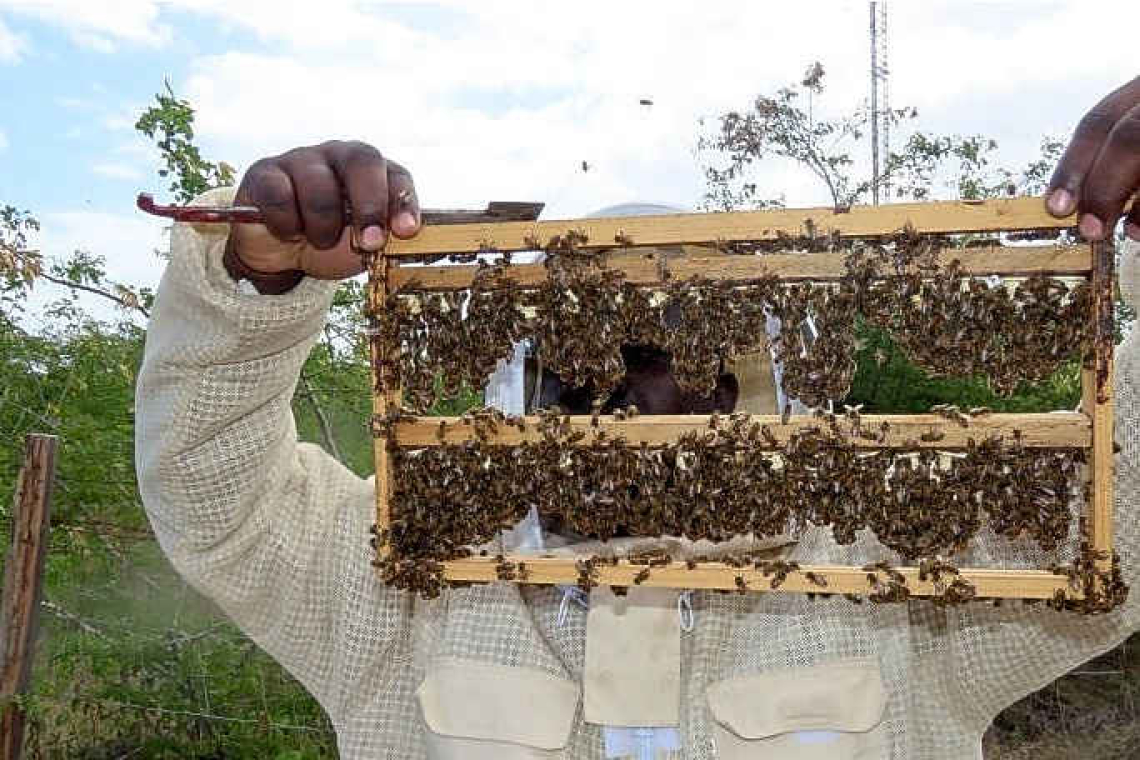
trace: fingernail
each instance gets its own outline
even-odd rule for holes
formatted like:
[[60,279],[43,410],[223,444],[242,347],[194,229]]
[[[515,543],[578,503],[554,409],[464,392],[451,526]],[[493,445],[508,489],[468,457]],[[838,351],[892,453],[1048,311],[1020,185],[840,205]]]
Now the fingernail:
[[402,232],[409,233],[415,229],[417,223],[415,217],[411,212],[403,211],[397,215],[393,226],[398,226]]
[[360,243],[363,248],[367,250],[374,251],[380,249],[384,245],[387,235],[385,230],[381,227],[376,225],[372,225],[363,229],[361,236]]
[[1134,241],[1140,242],[1140,224],[1130,221],[1125,224],[1124,231],[1127,236]]
[[1079,231],[1084,238],[1091,240],[1099,240],[1103,234],[1103,224],[1097,217],[1091,214],[1084,214],[1081,218],[1079,224]]
[[1073,210],[1074,204],[1074,199],[1072,194],[1068,191],[1062,188],[1058,188],[1051,193],[1047,200],[1047,208],[1051,213],[1062,216],[1070,214]]

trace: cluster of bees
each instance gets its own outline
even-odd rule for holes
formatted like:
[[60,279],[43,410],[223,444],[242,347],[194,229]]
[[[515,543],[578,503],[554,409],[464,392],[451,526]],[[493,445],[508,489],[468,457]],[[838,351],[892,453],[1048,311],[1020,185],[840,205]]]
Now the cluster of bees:
[[[1070,289],[1064,282],[1038,273],[1010,289],[982,278],[965,276],[958,261],[942,266],[936,254],[951,243],[943,237],[904,232],[890,237],[828,243],[846,250],[846,272],[835,282],[782,283],[770,273],[744,282],[703,279],[671,280],[665,270],[661,286],[634,287],[619,269],[608,267],[606,254],[579,249],[586,237],[579,233],[556,237],[547,247],[547,278],[536,287],[522,288],[507,276],[511,260],[480,267],[469,290],[438,293],[417,291],[414,282],[388,297],[388,304],[373,317],[385,351],[377,374],[388,387],[400,387],[407,407],[421,412],[441,397],[455,396],[461,387],[481,388],[500,359],[508,358],[516,341],[529,337],[539,344],[543,365],[574,387],[588,387],[603,397],[619,383],[624,371],[620,350],[623,345],[652,345],[673,355],[673,375],[684,392],[699,397],[713,393],[723,359],[771,347],[782,366],[785,391],[812,407],[846,396],[855,372],[855,324],[859,318],[889,331],[909,358],[933,375],[984,375],[997,393],[1011,394],[1020,382],[1043,380],[1077,350],[1087,349],[1091,295],[1086,282]],[[785,327],[769,346],[767,317],[777,317]],[[811,317],[817,338],[806,342],[798,328]]]
[[960,456],[946,457],[933,450],[867,450],[856,445],[859,420],[820,416],[820,424],[799,429],[781,445],[769,427],[737,413],[664,446],[632,445],[597,428],[590,433],[569,428],[568,418],[549,411],[538,418],[538,439],[508,446],[491,441],[500,424],[528,428],[524,419],[483,410],[467,414],[459,424],[471,427],[470,440],[418,449],[391,448],[396,479],[383,570],[388,583],[429,593],[439,592],[441,561],[469,556],[478,545],[491,545],[537,503],[549,528],[558,532],[602,541],[617,537],[670,535],[719,542],[741,535],[778,536],[812,525],[830,528],[838,544],[853,544],[859,531],[869,528],[880,542],[909,561],[961,552],[985,522],[1001,536],[1030,538],[1047,550],[1053,550],[1069,537],[1074,502],[1079,499],[1083,450],[1027,448],[1016,435],[1010,442],[992,438],[970,443]]
[[1101,566],[1107,557],[1105,552],[1092,549],[1082,520],[1080,549],[1074,561],[1064,564],[1053,564],[1049,568],[1053,574],[1067,576],[1069,589],[1059,589],[1047,603],[1052,609],[1073,611],[1085,614],[1100,614],[1112,611],[1126,601],[1130,589],[1123,579],[1119,553],[1113,553],[1108,569]]
[[518,311],[515,288],[501,267],[481,267],[469,292],[455,291],[431,294],[414,300],[389,295],[385,307],[372,315],[375,338],[383,347],[373,373],[382,387],[401,387],[404,405],[418,411],[426,411],[437,399],[456,397],[464,387],[481,389],[501,358],[510,357],[514,343],[526,336],[525,324]]
[[1038,273],[1019,283],[1011,292],[1003,284],[976,277],[965,277],[959,260],[941,267],[935,254],[946,245],[945,239],[901,233],[892,246],[871,246],[854,249],[847,260],[847,274],[840,287],[850,290],[856,311],[872,324],[886,329],[909,359],[932,375],[985,375],[996,394],[1011,395],[1021,382],[1041,382],[1056,370],[1059,364],[1079,350],[1089,352],[1091,293],[1090,285],[1085,281],[1070,289],[1063,281]]
[[[936,584],[936,604],[958,604],[977,598],[974,588],[943,558],[962,551],[984,524],[1008,539],[1029,537],[1049,552],[1069,538],[1074,504],[1082,495],[1083,450],[1024,448],[1019,437],[974,441],[952,456],[927,448],[892,450],[859,448],[852,439],[884,437],[886,432],[862,430],[857,416],[845,433],[830,414],[819,426],[802,428],[780,445],[767,427],[740,414],[663,446],[633,445],[600,432],[572,432],[556,409],[540,413],[539,439],[508,447],[490,442],[498,424],[526,428],[526,421],[486,409],[465,415],[470,440],[413,450],[395,446],[391,425],[405,412],[394,410],[373,425],[391,453],[395,479],[390,524],[372,540],[389,548],[377,562],[388,584],[435,597],[445,586],[442,561],[484,554],[537,503],[549,530],[589,539],[669,535],[718,542],[744,534],[774,537],[812,525],[830,528],[837,543],[850,545],[865,528]],[[581,250],[585,235],[572,231],[547,244],[547,278],[538,286],[523,289],[508,276],[510,262],[480,266],[469,291],[436,293],[408,290],[391,294],[372,319],[381,345],[377,390],[400,388],[404,410],[421,411],[465,386],[479,388],[519,339],[537,339],[544,367],[602,397],[623,379],[621,345],[652,345],[672,353],[674,376],[685,393],[708,395],[725,358],[770,347],[783,366],[785,391],[815,408],[846,395],[855,370],[855,323],[860,318],[888,330],[911,360],[935,375],[982,373],[998,393],[1011,393],[1020,382],[1041,380],[1078,350],[1088,352],[1091,296],[1087,283],[1071,288],[1053,278],[1036,274],[1013,288],[964,275],[958,262],[941,266],[936,257],[948,240],[909,233],[871,240],[780,241],[778,249],[846,250],[846,273],[836,281],[788,283],[768,275],[744,281],[673,280],[663,270],[659,287],[635,287],[600,254]],[[1052,570],[1069,578],[1072,595],[1060,590],[1050,606],[1096,614],[1116,607],[1127,593],[1117,563],[1106,571],[1085,541],[1075,562]],[[900,602],[910,597],[905,578],[886,562],[866,566],[870,602]],[[798,565],[778,561],[730,556],[727,562],[755,566],[776,589]],[[588,557],[578,561],[579,586],[588,589],[597,583],[597,567],[615,557]],[[526,579],[527,567],[499,555],[495,570],[500,580]],[[769,347],[766,327],[771,315],[786,327]],[[811,317],[818,337],[807,343],[796,328]],[[644,582],[654,569],[651,557],[633,581]],[[949,408],[945,414],[968,426],[970,416]],[[826,578],[808,579],[825,594]]]

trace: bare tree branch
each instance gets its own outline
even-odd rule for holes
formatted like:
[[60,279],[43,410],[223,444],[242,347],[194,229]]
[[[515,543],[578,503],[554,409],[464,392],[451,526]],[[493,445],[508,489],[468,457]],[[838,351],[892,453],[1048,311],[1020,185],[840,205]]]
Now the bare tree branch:
[[45,272],[41,272],[38,277],[61,286],[94,294],[113,301],[123,308],[129,310],[136,310],[149,320],[150,312],[142,304],[133,299],[129,299],[98,287],[84,284],[63,278],[57,277]]
[[326,448],[337,460],[343,463],[344,459],[337,444],[329,421],[317,398],[307,375],[302,371],[300,382],[303,397],[308,401],[317,419]]

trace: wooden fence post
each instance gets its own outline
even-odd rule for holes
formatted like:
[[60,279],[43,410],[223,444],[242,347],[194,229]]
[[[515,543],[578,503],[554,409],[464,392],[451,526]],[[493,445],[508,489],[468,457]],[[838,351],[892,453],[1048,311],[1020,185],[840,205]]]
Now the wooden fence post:
[[25,720],[24,712],[14,700],[26,690],[30,680],[39,615],[39,608],[48,538],[51,499],[55,472],[55,462],[58,439],[54,436],[31,434],[26,437],[25,460],[17,481],[14,501],[12,546],[7,558],[0,615],[0,760],[20,760]]

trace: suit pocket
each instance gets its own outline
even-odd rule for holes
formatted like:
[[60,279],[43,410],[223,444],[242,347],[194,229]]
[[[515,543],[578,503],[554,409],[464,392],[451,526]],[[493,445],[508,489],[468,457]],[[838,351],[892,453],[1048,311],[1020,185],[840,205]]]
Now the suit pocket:
[[727,679],[710,685],[707,693],[718,757],[727,760],[880,760],[888,756],[888,739],[884,720],[886,695],[877,661],[869,659],[845,659],[802,668],[773,671]]
[[580,687],[574,682],[539,670],[457,659],[444,659],[434,663],[416,693],[427,728],[426,739],[429,758],[436,760],[548,760],[560,757],[572,731],[580,699]]

